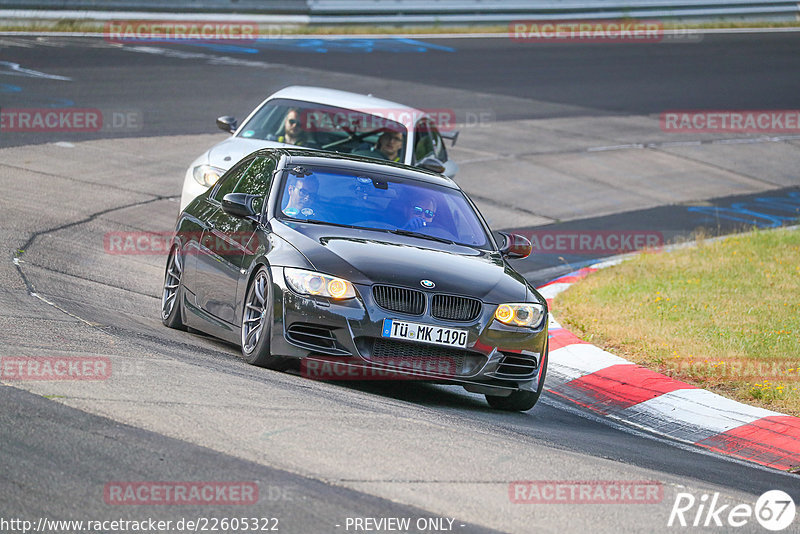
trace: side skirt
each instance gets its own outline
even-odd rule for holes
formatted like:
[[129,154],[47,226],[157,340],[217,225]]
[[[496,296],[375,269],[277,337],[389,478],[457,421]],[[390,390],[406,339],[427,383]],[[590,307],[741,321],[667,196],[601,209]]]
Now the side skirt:
[[192,303],[188,297],[189,292],[184,290],[182,302],[182,317],[185,325],[213,336],[238,345],[240,344],[240,328],[221,320],[198,307]]

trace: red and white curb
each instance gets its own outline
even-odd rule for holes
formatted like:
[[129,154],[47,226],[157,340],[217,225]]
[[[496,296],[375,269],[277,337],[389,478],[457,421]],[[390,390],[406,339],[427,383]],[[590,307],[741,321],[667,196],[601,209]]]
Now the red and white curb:
[[[671,378],[635,364],[581,340],[550,317],[550,350],[546,387],[550,393],[579,405],[596,413],[660,435],[773,468],[785,470],[800,466],[800,419],[765,409],[746,405]],[[622,260],[612,260],[581,269],[556,279],[538,288],[550,305],[556,295],[587,275]]]

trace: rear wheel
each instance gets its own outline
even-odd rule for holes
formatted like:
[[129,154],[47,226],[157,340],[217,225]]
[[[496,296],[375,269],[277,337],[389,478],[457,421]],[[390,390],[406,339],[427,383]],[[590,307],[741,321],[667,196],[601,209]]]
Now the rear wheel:
[[167,327],[184,330],[185,328],[181,318],[180,303],[182,288],[183,262],[179,246],[174,246],[170,252],[168,258],[162,295],[162,321]]
[[246,361],[253,365],[273,369],[279,369],[283,367],[283,359],[270,354],[270,343],[272,320],[272,282],[267,268],[261,267],[253,278],[246,295],[244,309],[242,316],[241,335],[242,353]]
[[540,375],[536,391],[518,390],[506,397],[486,395],[486,399],[489,405],[495,409],[507,411],[528,411],[534,407],[543,391],[547,368],[547,361],[549,350],[549,343],[544,356],[540,365],[544,366]]

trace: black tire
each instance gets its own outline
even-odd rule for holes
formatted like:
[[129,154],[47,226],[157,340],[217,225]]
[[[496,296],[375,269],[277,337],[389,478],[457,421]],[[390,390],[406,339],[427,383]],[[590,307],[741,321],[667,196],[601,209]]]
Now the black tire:
[[162,305],[161,312],[162,322],[166,327],[182,330],[187,330],[182,321],[180,301],[183,294],[182,278],[184,262],[180,250],[180,246],[175,246],[170,250],[165,271],[165,277],[162,295]]
[[508,411],[527,411],[534,407],[538,400],[540,392],[534,392],[522,390],[518,390],[506,397],[486,395],[487,403],[494,409]]
[[527,411],[531,409],[536,405],[543,390],[547,369],[547,364],[549,353],[549,343],[541,363],[544,367],[535,392],[524,390],[518,390],[514,392],[509,396],[505,397],[486,395],[486,399],[489,405],[494,409],[508,411]]
[[241,328],[241,348],[244,359],[249,364],[270,369],[280,370],[285,367],[285,360],[270,353],[270,341],[273,316],[272,283],[268,268],[261,266],[252,278],[245,297]]

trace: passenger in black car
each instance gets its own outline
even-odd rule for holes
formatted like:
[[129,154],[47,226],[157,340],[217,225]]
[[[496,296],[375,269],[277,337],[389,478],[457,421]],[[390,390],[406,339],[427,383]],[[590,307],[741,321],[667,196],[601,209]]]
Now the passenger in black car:
[[416,230],[431,225],[436,214],[436,202],[431,196],[416,196],[408,206],[406,213],[407,221],[403,228],[407,230]]

